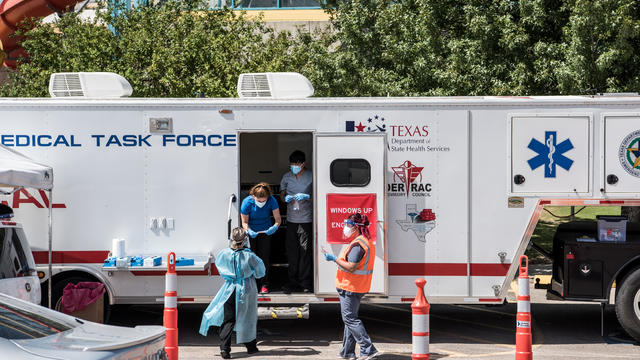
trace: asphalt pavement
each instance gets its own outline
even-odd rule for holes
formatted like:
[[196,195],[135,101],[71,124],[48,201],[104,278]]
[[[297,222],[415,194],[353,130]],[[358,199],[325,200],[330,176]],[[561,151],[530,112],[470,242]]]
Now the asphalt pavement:
[[[618,323],[612,307],[604,310],[604,336],[601,336],[601,309],[599,304],[550,302],[545,299],[544,290],[533,289],[532,281],[533,350],[535,359],[565,360],[570,359],[640,359],[640,347],[625,334]],[[514,359],[515,349],[515,325],[516,303],[509,303],[501,306],[436,304],[431,307],[431,328],[430,347],[431,359]],[[310,318],[306,320],[260,320],[258,326],[258,345],[261,353],[248,355],[243,346],[232,345],[232,358],[271,359],[339,359],[338,353],[341,345],[343,328],[338,304],[311,304]],[[411,310],[409,305],[362,304],[360,315],[375,345],[382,354],[378,359],[389,360],[411,359]],[[206,337],[197,334],[205,305],[180,306],[179,313],[179,343],[180,359],[219,359],[219,341],[216,331],[212,329]],[[154,306],[119,306],[113,313],[111,323],[119,325],[162,324],[162,309]],[[514,296],[512,292],[508,299],[513,302]]]

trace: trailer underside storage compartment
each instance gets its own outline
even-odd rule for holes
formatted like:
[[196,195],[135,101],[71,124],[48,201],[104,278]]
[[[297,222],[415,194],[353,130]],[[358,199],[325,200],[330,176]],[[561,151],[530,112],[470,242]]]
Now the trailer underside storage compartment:
[[631,260],[640,256],[640,223],[629,223],[626,235],[626,241],[598,241],[597,221],[572,221],[558,226],[553,243],[553,270],[552,283],[549,292],[566,300],[597,301],[607,301],[608,293],[611,284],[618,271]]
[[619,236],[613,231],[604,230],[605,238],[612,233],[616,236],[610,238],[624,239],[626,241],[602,241],[602,228],[598,229],[598,223],[594,221],[573,221],[559,226],[554,237],[553,250],[553,272],[551,285],[547,293],[547,298],[554,299],[603,302],[608,304],[610,291],[615,279],[616,284],[615,307],[617,318],[624,329],[635,339],[640,340],[640,223],[627,223],[626,232]]

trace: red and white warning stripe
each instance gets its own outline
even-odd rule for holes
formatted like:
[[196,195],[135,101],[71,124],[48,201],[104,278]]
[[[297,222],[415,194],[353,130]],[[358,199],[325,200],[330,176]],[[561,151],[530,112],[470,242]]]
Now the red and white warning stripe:
[[164,326],[166,329],[165,350],[169,359],[170,360],[178,360],[178,336],[177,319],[178,315],[177,310],[178,299],[177,290],[177,275],[175,271],[176,255],[172,252],[168,254],[167,263],[167,271],[165,279],[164,315]]
[[424,288],[426,281],[422,278],[414,280],[418,288],[416,296],[411,306],[412,308],[412,360],[421,359],[430,359],[429,346],[429,337],[430,333],[429,324],[429,317],[430,305],[427,300],[424,293]]
[[516,360],[532,360],[532,343],[531,324],[530,301],[530,294],[528,270],[528,259],[526,255],[520,256],[520,268],[518,280],[517,312],[516,321],[517,328],[516,333]]

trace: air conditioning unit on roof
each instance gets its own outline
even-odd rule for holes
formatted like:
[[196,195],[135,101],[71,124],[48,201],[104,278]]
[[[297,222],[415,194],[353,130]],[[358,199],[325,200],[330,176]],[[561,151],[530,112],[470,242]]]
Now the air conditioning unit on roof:
[[54,98],[85,97],[83,98],[118,98],[127,97],[132,94],[132,88],[128,81],[123,77],[117,74],[108,72],[78,72],[74,73],[55,73],[50,76],[49,90],[50,96]]
[[284,72],[282,73],[253,73],[241,74],[238,80],[237,91],[240,98],[258,98],[281,99],[301,99],[309,97],[313,95],[314,89],[310,81],[301,74],[293,72]]

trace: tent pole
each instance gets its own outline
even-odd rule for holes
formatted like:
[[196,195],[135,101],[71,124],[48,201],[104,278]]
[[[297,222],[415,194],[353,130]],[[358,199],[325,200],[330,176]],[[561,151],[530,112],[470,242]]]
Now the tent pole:
[[48,204],[48,223],[49,221],[48,228],[49,228],[48,233],[48,273],[49,277],[48,286],[48,303],[50,310],[52,307],[52,288],[53,284],[52,271],[52,202],[53,204],[52,190],[48,190],[48,195],[49,199]]

